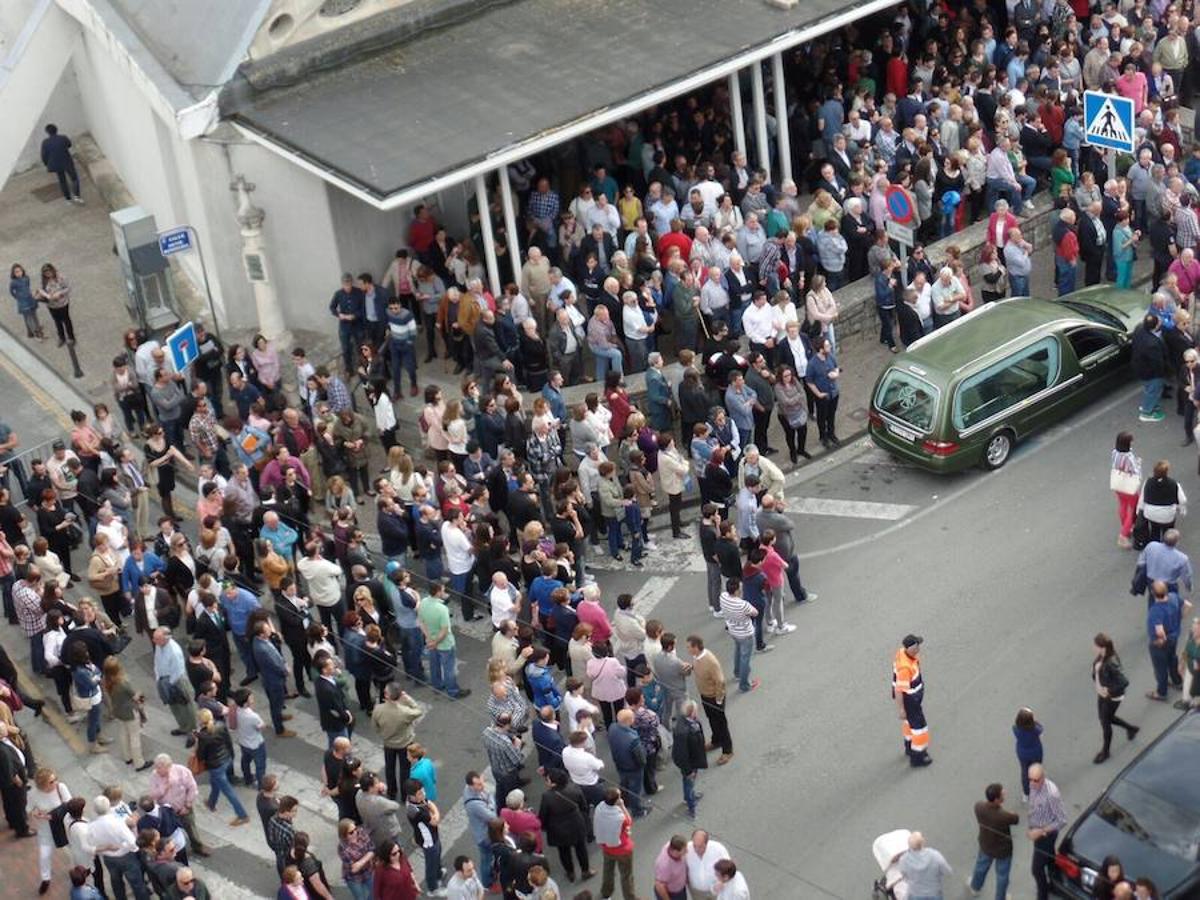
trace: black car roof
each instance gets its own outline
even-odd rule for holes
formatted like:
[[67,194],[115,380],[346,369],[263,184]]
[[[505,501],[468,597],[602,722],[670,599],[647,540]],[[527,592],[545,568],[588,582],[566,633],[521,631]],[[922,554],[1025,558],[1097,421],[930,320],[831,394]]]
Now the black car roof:
[[1200,815],[1200,779],[1183,775],[1193,771],[1200,754],[1200,714],[1188,714],[1183,717],[1119,776],[1115,783],[1125,781],[1172,804]]

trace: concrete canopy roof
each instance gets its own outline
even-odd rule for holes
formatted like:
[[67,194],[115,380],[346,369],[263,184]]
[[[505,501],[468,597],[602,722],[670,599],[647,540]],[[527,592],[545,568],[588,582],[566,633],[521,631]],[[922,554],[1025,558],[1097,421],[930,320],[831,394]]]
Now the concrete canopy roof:
[[506,154],[549,136],[570,137],[579,126],[596,127],[622,105],[710,72],[742,54],[791,46],[808,36],[895,4],[893,0],[870,0],[848,8],[843,0],[804,0],[787,12],[761,0],[522,0],[492,7],[458,24],[430,31],[358,61],[330,69],[292,85],[257,91],[245,80],[222,98],[222,114],[252,137],[368,201],[389,208],[480,163],[504,164]]

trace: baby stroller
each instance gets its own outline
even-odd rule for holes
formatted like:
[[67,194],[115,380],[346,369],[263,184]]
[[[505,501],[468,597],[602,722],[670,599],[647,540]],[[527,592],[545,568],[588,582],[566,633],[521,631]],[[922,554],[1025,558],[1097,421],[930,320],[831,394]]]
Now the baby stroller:
[[908,829],[899,829],[881,835],[875,839],[872,845],[872,853],[883,874],[874,882],[872,900],[906,900],[909,892],[898,865],[900,857],[908,850],[908,839],[911,833]]

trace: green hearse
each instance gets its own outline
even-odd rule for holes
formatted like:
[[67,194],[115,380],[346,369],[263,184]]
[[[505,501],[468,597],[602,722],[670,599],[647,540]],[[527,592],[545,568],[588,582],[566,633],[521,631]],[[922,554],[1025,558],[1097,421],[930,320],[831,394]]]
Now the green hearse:
[[985,305],[917,341],[893,359],[876,383],[869,413],[869,433],[877,445],[924,468],[940,472],[958,471],[976,464],[995,470],[1006,463],[1017,441],[1036,430],[1058,422],[1124,375],[1129,356],[1130,338],[1149,305],[1148,294],[1105,285],[1084,289],[1054,300],[1019,298]]

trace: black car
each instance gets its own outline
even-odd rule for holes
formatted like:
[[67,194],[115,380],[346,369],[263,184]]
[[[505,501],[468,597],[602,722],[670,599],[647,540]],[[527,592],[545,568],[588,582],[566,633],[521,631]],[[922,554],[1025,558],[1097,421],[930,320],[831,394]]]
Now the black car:
[[1088,808],[1062,838],[1051,879],[1057,894],[1081,900],[1089,898],[1103,859],[1110,854],[1119,858],[1129,879],[1150,878],[1159,889],[1162,900],[1182,900],[1200,897],[1200,779],[1196,775],[1196,763],[1200,756],[1200,713],[1192,712],[1182,716],[1115,778],[1103,794]]

